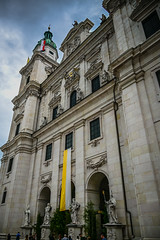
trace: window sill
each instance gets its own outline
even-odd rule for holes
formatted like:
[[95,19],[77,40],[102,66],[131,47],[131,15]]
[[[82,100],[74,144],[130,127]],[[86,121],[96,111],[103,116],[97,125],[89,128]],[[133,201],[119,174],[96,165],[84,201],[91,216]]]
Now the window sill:
[[53,160],[51,159],[47,159],[49,160],[44,160],[46,161],[42,164],[47,167],[47,166],[51,164],[49,163]]
[[88,142],[88,145],[91,145],[91,147],[96,147],[99,143],[100,145],[100,140],[104,137],[101,136],[99,137],[94,139]]

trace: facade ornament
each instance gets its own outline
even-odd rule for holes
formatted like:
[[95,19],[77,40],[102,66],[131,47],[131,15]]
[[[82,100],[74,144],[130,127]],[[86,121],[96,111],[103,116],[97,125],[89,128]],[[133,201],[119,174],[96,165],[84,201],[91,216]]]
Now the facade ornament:
[[100,17],[101,23],[100,22],[101,26],[107,19],[105,15],[103,13],[101,19]]
[[46,65],[45,70],[47,75],[49,75],[55,71],[55,67],[51,66],[53,67],[47,67]]
[[109,217],[109,223],[113,224],[117,224],[118,222],[118,220],[116,210],[116,200],[113,196],[112,192],[111,191],[111,196],[109,200],[110,201],[106,201],[105,196],[104,194],[104,199],[107,210]]
[[28,203],[26,210],[24,211],[25,215],[25,217],[24,226],[29,226],[30,224],[30,207]]
[[74,46],[75,48],[79,46],[81,42],[80,41],[80,37],[78,35],[76,38],[75,36],[74,42]]
[[78,26],[78,22],[74,20],[74,23],[72,24],[73,26],[74,27]]
[[72,224],[78,224],[79,223],[78,220],[78,211],[80,207],[80,204],[77,202],[76,201],[74,197],[72,200],[72,202],[70,206],[70,210],[69,208],[71,215]]
[[63,109],[61,104],[59,103],[58,105],[57,116],[61,115],[63,113],[64,109]]
[[119,8],[120,8],[123,3],[125,3],[125,0],[103,0],[103,6],[108,12],[112,14],[114,12]]
[[117,240],[117,235],[116,237],[115,229],[108,229],[107,232],[107,239],[110,240]]
[[96,147],[99,143],[100,145],[100,141],[97,139],[93,140],[91,143],[91,147]]
[[107,163],[107,154],[105,154],[101,156],[98,162],[94,162],[93,159],[89,159],[87,162],[87,168],[97,169],[102,166],[106,163]]
[[51,208],[52,208],[50,204],[49,202],[45,208],[45,214],[44,218],[43,225],[49,226],[50,225],[50,221],[51,215],[50,217]]
[[51,174],[50,174],[46,176],[42,176],[41,179],[41,183],[48,183],[51,179]]
[[74,83],[72,82],[79,81],[80,77],[79,72],[79,68],[73,68],[73,70],[68,73],[66,73],[64,77],[65,79],[65,87],[67,88],[69,87]]
[[45,117],[43,117],[43,120],[41,126],[40,124],[40,128],[46,125],[47,123],[47,118]]
[[82,100],[84,97],[84,95],[80,88],[78,86],[77,91],[77,100],[78,102]]
[[102,85],[109,82],[113,77],[111,73],[108,71],[104,70],[104,73],[102,75]]
[[128,2],[130,2],[132,9],[136,9],[142,0],[131,0]]

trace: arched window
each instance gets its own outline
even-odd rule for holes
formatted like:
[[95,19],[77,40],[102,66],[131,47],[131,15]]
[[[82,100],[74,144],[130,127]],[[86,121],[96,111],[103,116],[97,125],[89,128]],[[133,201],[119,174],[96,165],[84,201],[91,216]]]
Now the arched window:
[[76,89],[75,92],[74,90],[70,96],[70,108],[74,106],[75,104],[76,106],[76,102],[77,94]]
[[6,200],[7,190],[7,188],[5,188],[3,194],[2,200],[1,204],[4,204]]

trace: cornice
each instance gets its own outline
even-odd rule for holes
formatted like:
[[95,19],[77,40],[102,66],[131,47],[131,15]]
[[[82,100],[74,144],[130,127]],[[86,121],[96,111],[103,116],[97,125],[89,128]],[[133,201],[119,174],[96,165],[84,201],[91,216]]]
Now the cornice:
[[[147,15],[153,11],[156,7],[157,5],[158,7],[159,0],[140,0],[142,1],[138,0],[140,1],[132,1],[131,4],[132,5],[134,9],[131,14],[130,17],[131,20],[134,21],[140,21]],[[133,3],[137,2],[136,3],[136,4]]]
[[41,52],[37,51],[33,53],[33,55],[29,62],[19,71],[20,74],[24,74],[25,71],[27,71],[27,69],[31,67],[35,60],[39,60],[44,61],[51,65],[56,66],[58,67],[59,65],[59,63],[53,60]]
[[18,145],[16,144],[20,141],[26,140],[24,141],[28,140],[31,141],[33,140],[31,134],[30,134],[26,132],[21,132],[16,136],[12,139],[13,140],[7,142],[7,143],[0,147],[1,151],[3,152],[8,150],[14,146],[14,145]]
[[25,98],[26,100],[29,96],[33,95],[37,97],[39,97],[40,93],[40,84],[38,82],[34,81],[30,81],[24,88],[22,92],[20,92],[17,96],[13,98],[12,103],[17,107],[19,106],[19,102],[21,102],[21,100]]
[[115,12],[115,11],[123,6],[126,2],[126,0],[103,0],[102,6],[111,14]]
[[116,70],[116,69],[121,67],[127,61],[131,59],[133,59],[139,56],[139,57],[146,52],[151,49],[153,49],[154,46],[157,46],[158,43],[160,43],[160,30],[159,30],[151,37],[141,44],[140,44],[134,48],[131,48],[125,52],[116,59],[109,65],[109,69]]

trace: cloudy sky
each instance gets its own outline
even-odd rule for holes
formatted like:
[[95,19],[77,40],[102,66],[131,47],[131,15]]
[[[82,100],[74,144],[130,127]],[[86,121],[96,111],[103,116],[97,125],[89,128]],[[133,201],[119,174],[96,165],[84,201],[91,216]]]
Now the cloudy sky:
[[[0,10],[0,87],[0,97],[1,101],[0,106],[0,146],[7,142],[11,122],[13,105],[10,101],[17,95],[21,77],[18,71],[26,64],[27,58],[32,56],[32,51],[37,43],[43,36],[50,23],[53,34],[53,40],[59,49],[62,42],[70,29],[74,20],[83,21],[88,17],[95,25],[92,30],[92,31],[99,26],[102,13],[107,14],[107,13],[102,6],[102,0],[4,0]],[[63,54],[59,52],[60,60]],[[0,159],[2,156],[2,152],[0,152]]]

